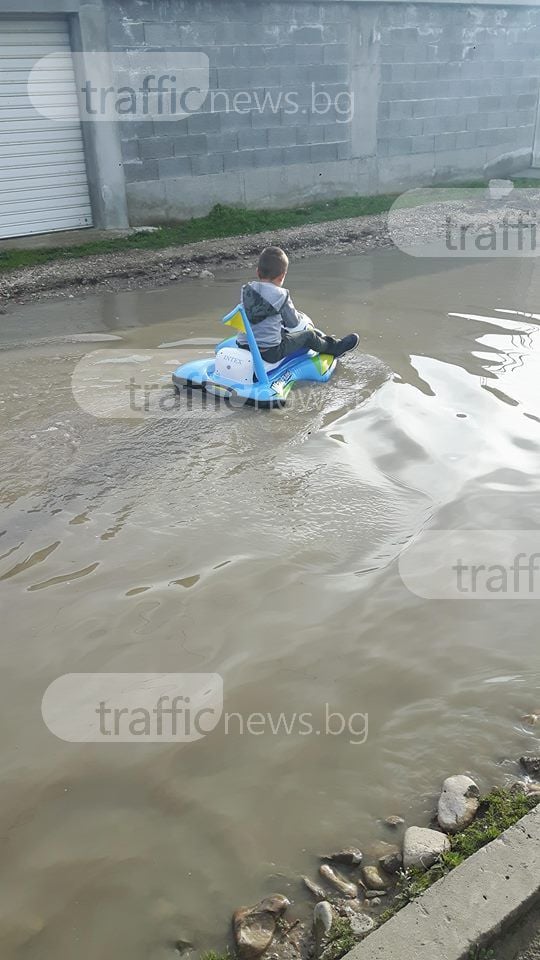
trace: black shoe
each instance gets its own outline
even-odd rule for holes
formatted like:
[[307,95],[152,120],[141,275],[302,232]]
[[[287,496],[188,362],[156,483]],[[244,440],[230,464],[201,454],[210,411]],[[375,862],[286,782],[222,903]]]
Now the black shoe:
[[334,356],[336,357],[340,357],[347,352],[353,350],[357,347],[360,338],[358,334],[350,334],[339,340],[336,346]]

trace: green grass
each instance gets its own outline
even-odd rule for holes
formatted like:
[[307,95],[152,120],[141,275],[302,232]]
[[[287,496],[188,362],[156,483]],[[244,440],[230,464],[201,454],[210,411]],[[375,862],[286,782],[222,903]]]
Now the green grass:
[[[0,249],[0,273],[50,262],[71,260],[129,250],[158,250],[171,246],[180,246],[198,241],[254,234],[265,231],[275,231],[336,220],[386,213],[400,194],[382,194],[373,196],[348,197],[302,205],[292,209],[256,210],[216,205],[207,216],[166,225],[151,233],[135,233],[126,237],[113,237],[85,242],[68,247],[52,246],[40,249]],[[456,183],[437,184],[436,188],[468,189],[486,187],[486,181],[476,180]],[[540,180],[514,179],[515,187],[540,187]],[[406,207],[413,206],[422,201],[412,196],[402,204]],[[427,186],[424,196],[430,191]]]
[[379,918],[379,923],[385,922],[398,912],[402,907],[422,894],[432,885],[514,824],[538,805],[538,797],[515,793],[502,789],[495,789],[481,801],[477,817],[465,830],[451,838],[452,850],[441,856],[438,862],[427,871],[413,868],[402,874],[398,882],[396,895],[392,907],[382,913]]
[[352,931],[350,923],[346,918],[335,916],[331,928],[325,947],[320,956],[320,960],[338,960],[351,950],[358,942]]
[[493,950],[475,946],[470,951],[469,956],[469,960],[494,960],[495,956]]
[[344,198],[302,206],[292,209],[270,210],[254,210],[216,205],[207,216],[164,226],[152,233],[136,233],[126,237],[114,237],[92,241],[71,247],[51,247],[40,249],[10,249],[0,250],[0,272],[54,261],[77,259],[90,256],[128,250],[158,250],[170,246],[179,246],[203,240],[224,238],[326,222],[343,218],[363,216],[385,212],[391,208],[397,194]]

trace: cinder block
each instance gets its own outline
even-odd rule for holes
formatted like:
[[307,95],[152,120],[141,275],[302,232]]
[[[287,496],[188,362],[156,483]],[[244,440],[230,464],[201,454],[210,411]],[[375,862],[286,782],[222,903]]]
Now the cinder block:
[[338,159],[338,153],[337,144],[333,143],[325,143],[321,144],[315,144],[310,147],[311,162],[316,163],[332,161]]
[[308,64],[312,65],[323,64],[337,64],[345,62],[343,59],[336,59],[334,60],[325,58],[325,50],[330,48],[322,44],[310,44],[306,45],[296,44],[292,44],[294,52],[292,62],[299,64]]
[[248,168],[254,166],[254,162],[253,158],[255,151],[249,151],[245,150],[228,153],[225,153],[223,159],[225,172]]
[[442,116],[455,116],[460,112],[460,108],[465,101],[458,98],[449,98],[444,98],[435,102],[435,115]]
[[344,123],[336,123],[332,124],[324,125],[324,142],[341,142],[350,140],[351,136],[351,131],[350,124]]
[[296,145],[297,141],[297,131],[295,127],[291,126],[284,127],[269,128],[267,132],[267,142],[270,147],[287,147]]
[[[154,134],[154,125],[151,120],[143,121],[132,120],[130,121],[118,121],[121,138],[126,140],[130,139],[151,138]],[[162,125],[160,122],[160,130]]]
[[174,24],[170,23],[154,23],[144,23],[144,38],[147,44],[157,47],[170,48],[171,41],[178,42],[179,40],[178,33]]
[[491,129],[478,131],[476,135],[477,137],[478,146],[488,146],[506,143],[509,139],[514,140],[514,131],[510,130],[506,127],[501,129]]
[[246,44],[252,43],[254,31],[253,25],[236,21],[230,22],[222,19],[217,34],[220,44],[229,44],[236,45],[245,43]]
[[230,109],[227,111],[223,110],[219,111],[220,123],[221,132],[226,132],[230,131],[235,132],[242,128],[251,127],[251,111],[249,110],[245,113]]
[[283,161],[283,149],[274,147],[272,148],[253,150],[253,167],[265,167],[281,165]]
[[406,61],[410,62],[410,58],[405,56],[405,44],[401,43],[381,43],[381,63],[402,63]]
[[[273,59],[269,60],[261,57],[261,48],[258,43],[254,42],[252,44],[236,45],[232,47],[233,58],[232,59],[232,65],[240,67],[259,67],[264,64],[279,66],[279,62]],[[257,38],[255,33],[253,39],[255,42]],[[226,47],[223,49],[231,49]]]
[[209,155],[216,153],[224,153],[238,150],[238,136],[236,132],[222,132],[220,133],[207,135],[207,147]]
[[501,98],[498,96],[480,96],[478,99],[478,103],[479,109],[487,111],[492,110],[497,110],[501,109]]
[[325,22],[349,22],[350,18],[350,11],[347,4],[335,3],[325,3],[319,7],[319,14]]
[[478,97],[467,97],[459,101],[458,104],[457,114],[466,115],[478,112]]
[[[221,39],[221,25],[218,23],[191,22],[187,23],[178,24],[177,31],[180,44],[184,48],[194,47],[215,43],[216,39]],[[165,43],[165,47],[170,47],[171,41],[170,35],[168,43]]]
[[320,65],[306,66],[302,68],[302,72],[299,77],[300,82],[304,82],[322,84],[347,84],[349,80],[349,64],[318,64]]
[[413,137],[412,148],[412,153],[424,153],[434,151],[435,147],[435,140],[434,136],[422,135]]
[[455,149],[456,145],[456,139],[457,135],[454,133],[444,133],[435,135],[435,151],[446,151]]
[[292,25],[289,29],[289,36],[294,43],[302,44],[321,43],[323,42],[323,26],[300,26]]
[[307,145],[286,146],[282,152],[282,163],[285,165],[290,165],[300,163],[309,163],[311,160],[311,147]]
[[323,59],[325,64],[336,64],[349,63],[350,55],[350,49],[348,44],[344,43],[336,43],[334,44],[325,44],[323,48]]
[[[389,115],[390,119],[411,117],[413,114],[413,110],[418,107],[418,104],[413,101],[394,101],[389,103]],[[417,116],[423,116],[424,114],[420,112],[414,114]]]
[[416,137],[427,133],[431,133],[434,131],[426,131],[425,126],[427,120],[423,118],[408,118],[397,122],[398,130],[396,131],[396,122],[391,122],[394,128],[391,134],[380,129],[379,132],[381,136],[386,135],[394,135],[398,134],[405,137],[410,136]]
[[158,160],[159,176],[160,179],[171,177],[191,176],[191,166],[189,158],[185,157],[172,157]]
[[406,137],[404,138],[391,138],[388,142],[388,153],[390,156],[397,155],[406,155],[412,153],[413,137]]
[[477,131],[487,129],[489,125],[489,116],[487,112],[483,112],[478,114],[472,114],[466,118],[466,126],[468,131]]
[[139,141],[139,145],[140,155],[143,160],[148,159],[155,159],[172,156],[174,151],[173,146],[174,141],[168,137],[160,137],[156,136],[151,138],[144,138]]
[[242,150],[247,149],[247,150],[266,147],[268,143],[268,135],[266,129],[253,129],[245,128],[238,131],[238,139],[239,149]]
[[126,180],[128,183],[132,182],[158,180],[159,178],[158,160],[146,160],[138,163],[136,162],[124,163],[123,168]]
[[144,43],[145,39],[145,32],[144,25],[141,21],[135,20],[130,20],[123,17],[113,17],[108,24],[108,38],[111,45],[118,45],[122,47],[131,47]]
[[155,119],[154,124],[154,136],[175,138],[175,137],[188,134],[188,116],[178,117],[174,120],[166,119],[165,116],[161,119]]
[[522,94],[517,97],[517,105],[518,109],[529,108],[529,107],[533,108],[536,107],[538,96],[533,94]]
[[414,79],[425,82],[432,81],[441,76],[444,80],[449,78],[441,72],[440,73],[442,67],[450,66],[452,65],[441,65],[434,62],[421,62],[412,65],[414,69]]
[[189,135],[193,134],[214,133],[220,130],[220,114],[211,112],[204,112],[200,113],[194,113],[189,116],[187,125]]
[[274,111],[270,109],[264,110],[253,110],[251,113],[251,126],[255,129],[265,129],[278,127],[282,126],[282,120],[283,112],[281,109]]
[[230,67],[218,68],[218,88],[227,90],[250,91],[256,88],[262,88],[266,86],[279,85],[281,81],[280,67],[264,64],[259,67]]
[[427,117],[434,116],[437,111],[438,102],[432,99],[430,100],[423,100],[417,101],[412,104],[412,113],[414,117]]
[[134,139],[135,140],[125,140],[121,141],[121,148],[122,156],[124,161],[139,160],[140,158],[139,145],[139,141]]
[[223,155],[214,153],[206,156],[195,156],[191,158],[191,172],[193,176],[199,176],[220,173],[224,172],[224,166]]
[[416,42],[419,38],[418,27],[398,27],[390,29],[389,34],[391,42],[399,43]]
[[304,144],[319,143],[324,142],[324,125],[306,125],[304,126],[299,126],[296,130],[297,143],[300,145]]
[[461,131],[456,134],[456,149],[469,149],[478,146],[478,135],[476,131]]
[[181,136],[174,139],[174,153],[176,157],[183,157],[198,154],[203,154],[207,153],[207,139],[205,135]]

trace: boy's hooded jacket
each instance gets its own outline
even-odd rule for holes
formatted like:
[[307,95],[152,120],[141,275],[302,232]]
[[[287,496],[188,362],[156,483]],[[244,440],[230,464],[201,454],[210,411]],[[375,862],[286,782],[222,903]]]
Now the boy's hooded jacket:
[[[250,323],[259,348],[263,350],[278,345],[281,341],[283,327],[293,328],[297,326],[300,316],[294,306],[287,290],[272,283],[264,281],[255,281],[245,284],[242,288],[242,303]],[[237,338],[237,342],[241,344],[247,344],[247,338],[244,333],[240,333]]]

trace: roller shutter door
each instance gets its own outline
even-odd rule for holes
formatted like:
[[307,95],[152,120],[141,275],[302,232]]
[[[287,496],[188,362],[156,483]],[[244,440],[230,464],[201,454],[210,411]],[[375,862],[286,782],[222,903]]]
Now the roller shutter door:
[[[0,17],[0,238],[13,237],[92,226],[92,219],[81,126],[79,121],[73,119],[77,97],[68,26],[65,19],[17,19]],[[41,56],[61,52],[61,67],[50,71],[43,86],[42,107],[46,113],[47,104],[66,104],[68,119],[49,119],[33,106],[28,95],[27,84],[30,71]]]

